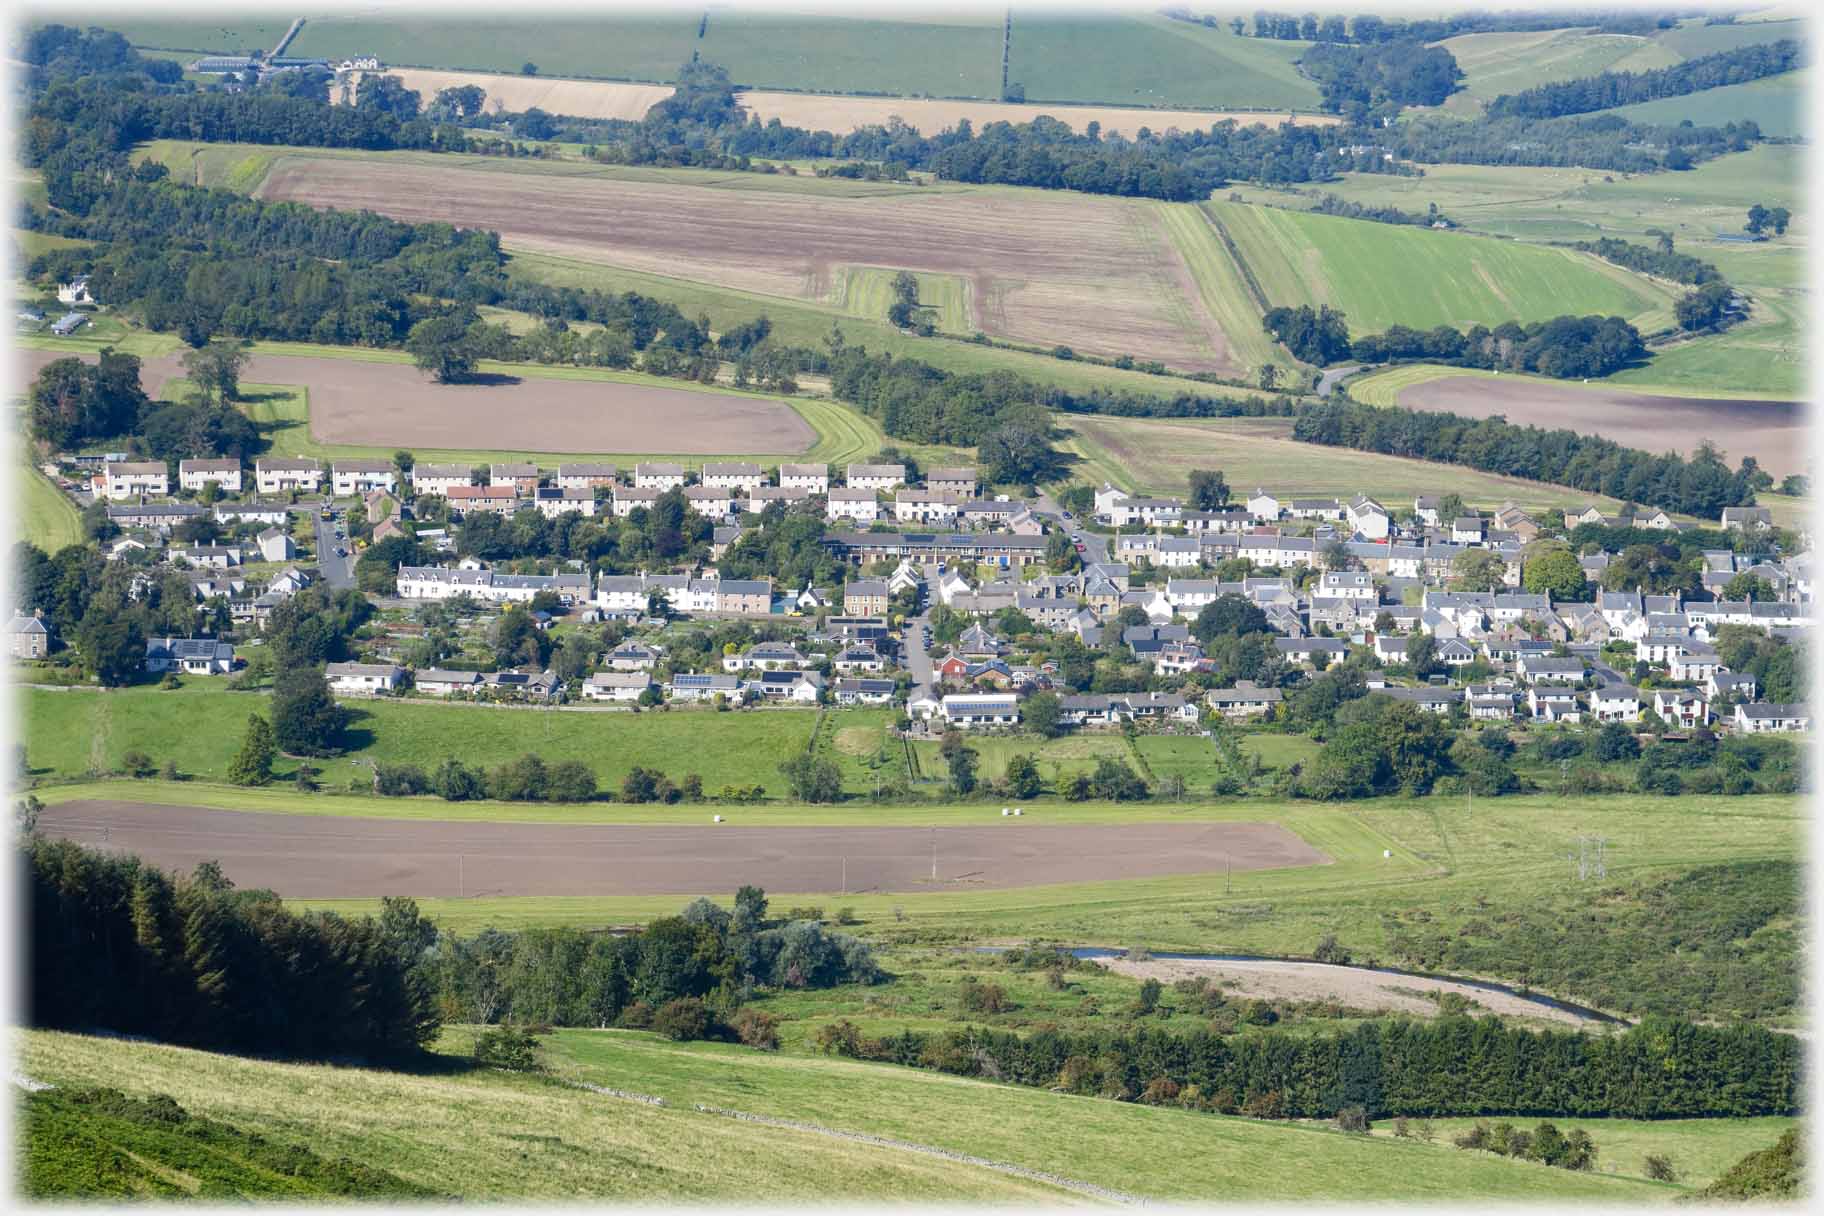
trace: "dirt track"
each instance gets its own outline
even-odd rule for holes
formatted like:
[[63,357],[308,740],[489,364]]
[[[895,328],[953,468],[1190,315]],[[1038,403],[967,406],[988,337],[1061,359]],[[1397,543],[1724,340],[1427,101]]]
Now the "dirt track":
[[[842,891],[845,861],[848,893],[989,889],[1212,872],[1324,864],[1329,859],[1281,826],[1261,823],[1052,826],[1023,820],[964,828],[711,826],[706,808],[680,809],[680,826],[581,825],[395,820],[268,814],[105,801],[78,801],[45,808],[38,825],[45,834],[137,854],[152,865],[186,872],[201,860],[218,859],[228,877],[241,887],[270,888],[289,898],[524,896],[590,896],[727,893],[748,882],[777,892],[835,894]],[[931,881],[934,839],[938,882]]]
[[[526,377],[504,382],[438,386],[409,364],[298,356],[254,355],[241,376],[245,383],[303,385],[309,389],[312,438],[324,444],[576,453],[759,454],[796,455],[816,443],[816,432],[789,406],[775,400],[652,385]],[[141,383],[154,398],[168,379],[185,375],[175,356],[144,360]],[[25,382],[64,352],[20,350],[20,366]]]
[[1689,455],[1704,438],[1715,442],[1733,467],[1745,456],[1752,456],[1775,478],[1805,471],[1808,448],[1807,405],[1794,402],[1671,397],[1543,384],[1536,381],[1451,376],[1408,387],[1399,393],[1398,403],[1409,408],[1448,411],[1479,419],[1501,414],[1511,423],[1595,434],[1655,453],[1671,450]]
[[509,246],[782,297],[827,301],[844,266],[884,266],[955,275],[970,279],[980,327],[991,335],[1102,354],[1157,359],[1190,370],[1234,371],[1238,367],[1154,201],[1064,192],[920,189],[801,190],[752,174],[701,175],[681,180],[635,180],[609,172],[559,172],[494,163],[435,165],[380,158],[315,157],[299,154],[278,160],[257,193],[261,198],[373,211],[411,222],[445,222],[497,231]]

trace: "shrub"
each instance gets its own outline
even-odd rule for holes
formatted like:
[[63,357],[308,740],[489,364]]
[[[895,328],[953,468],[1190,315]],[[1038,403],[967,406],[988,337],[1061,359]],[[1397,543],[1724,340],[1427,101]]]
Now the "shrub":
[[1158,1076],[1149,1081],[1140,1097],[1142,1103],[1152,1105],[1170,1105],[1178,1100],[1180,1093],[1180,1086],[1168,1077]]
[[1674,1165],[1670,1157],[1659,1154],[1648,1154],[1644,1161],[1644,1171],[1648,1179],[1665,1182],[1675,1182],[1677,1177]]
[[622,1028],[635,1029],[645,1029],[652,1026],[654,1013],[651,1005],[641,1000],[635,1000],[625,1007],[617,1020],[617,1025]]
[[503,1025],[486,1030],[476,1037],[472,1055],[476,1063],[481,1066],[523,1072],[540,1071],[540,1066],[536,1057],[536,1043],[531,1034],[522,1029]]
[[857,1027],[845,1018],[837,1022],[824,1025],[818,1029],[813,1038],[814,1045],[825,1054],[833,1053],[849,1057],[856,1057],[859,1053],[860,1035]]
[[778,1019],[772,1015],[750,1008],[742,1008],[733,1019],[732,1026],[741,1043],[762,1050],[777,1051],[780,1045],[777,1031]]
[[1154,978],[1148,978],[1141,984],[1137,1001],[1137,1010],[1142,1014],[1152,1014],[1156,1009],[1163,989],[1159,981]]
[[122,757],[122,769],[126,774],[138,778],[150,777],[156,770],[153,761],[143,752],[129,749]]
[[1351,1105],[1340,1109],[1337,1113],[1335,1122],[1338,1129],[1347,1133],[1367,1134],[1372,1127],[1365,1108],[1359,1105]]
[[431,781],[422,769],[415,765],[403,764],[397,765],[375,764],[375,789],[383,796],[406,796],[423,794],[431,790]]
[[659,1008],[652,1018],[652,1029],[674,1041],[694,1041],[708,1037],[712,1024],[708,1010],[700,999],[693,997],[673,999]]
[[970,1012],[993,1014],[1005,1012],[1013,1007],[1004,990],[998,984],[978,982],[970,976],[962,981],[960,995],[963,1007]]
[[1332,934],[1324,934],[1313,954],[1314,960],[1322,963],[1347,964],[1351,957],[1349,951],[1338,944],[1336,937]]

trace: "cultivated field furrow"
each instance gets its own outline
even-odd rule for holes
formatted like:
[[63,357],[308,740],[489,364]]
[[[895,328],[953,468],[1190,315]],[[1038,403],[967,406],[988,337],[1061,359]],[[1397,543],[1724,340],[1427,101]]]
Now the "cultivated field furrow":
[[883,199],[778,192],[707,190],[691,185],[507,174],[388,160],[298,156],[278,162],[259,191],[262,197],[344,208],[365,208],[411,221],[440,221],[497,230],[508,245],[788,298],[816,298],[841,266],[882,264],[885,249],[904,268],[968,277],[987,332],[1011,339],[1160,361],[1187,370],[1236,371],[1227,339],[1194,287],[1194,281],[1152,202],[1026,190],[935,191]]

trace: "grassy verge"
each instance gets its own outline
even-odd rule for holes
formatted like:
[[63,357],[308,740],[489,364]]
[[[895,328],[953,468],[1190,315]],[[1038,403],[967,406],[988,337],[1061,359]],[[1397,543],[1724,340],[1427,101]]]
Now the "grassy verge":
[[85,540],[80,516],[71,500],[37,469],[22,464],[19,473],[21,497],[15,539],[30,541],[48,553],[72,544],[80,544]]

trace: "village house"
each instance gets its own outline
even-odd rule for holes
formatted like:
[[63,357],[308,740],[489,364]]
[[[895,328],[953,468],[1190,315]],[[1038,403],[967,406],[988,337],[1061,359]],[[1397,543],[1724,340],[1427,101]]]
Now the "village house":
[[522,462],[491,463],[487,485],[492,488],[509,488],[517,495],[530,496],[539,485],[540,475],[536,465]]
[[612,512],[615,517],[625,518],[631,515],[635,509],[652,510],[663,490],[653,487],[626,486],[617,484],[612,489]]
[[886,581],[879,579],[862,579],[845,583],[843,593],[843,612],[852,616],[883,616],[888,612],[891,595]]
[[338,459],[332,466],[332,492],[338,496],[364,495],[376,490],[392,492],[397,484],[397,470],[390,461],[378,459]]
[[1345,515],[1349,526],[1355,534],[1370,540],[1381,540],[1388,538],[1391,527],[1391,516],[1381,504],[1365,496],[1358,495],[1346,506]]
[[739,653],[724,656],[722,666],[725,671],[736,672],[751,669],[797,669],[805,666],[805,656],[788,644],[777,642],[760,642]]
[[509,485],[472,486],[466,485],[451,488],[445,496],[451,513],[460,518],[471,512],[491,513],[502,516],[510,516],[518,510],[520,503],[517,489]]
[[1641,702],[1639,690],[1631,685],[1616,683],[1600,685],[1589,693],[1589,707],[1592,717],[1599,722],[1615,721],[1631,723],[1639,722]]
[[894,516],[899,523],[936,524],[948,524],[954,522],[958,512],[959,500],[951,494],[912,489],[900,489],[894,493]]
[[226,642],[208,638],[187,638],[166,637],[148,639],[145,644],[145,668],[148,673],[157,674],[173,671],[199,675],[227,674],[233,670],[235,659],[233,646]]
[[1018,725],[1019,715],[1016,696],[1009,694],[947,694],[940,701],[940,712],[946,726],[961,729],[1009,728]]
[[1252,681],[1237,681],[1232,688],[1210,690],[1205,699],[1211,709],[1226,719],[1242,719],[1262,716],[1283,703],[1283,693],[1279,688],[1259,686]]
[[875,490],[838,487],[827,491],[826,518],[831,521],[847,520],[859,524],[872,524],[880,518],[879,502]]
[[183,560],[194,568],[223,570],[242,564],[242,550],[237,546],[194,546],[174,548],[169,555],[174,560]]
[[1527,691],[1526,702],[1530,716],[1535,722],[1554,723],[1581,723],[1581,707],[1576,694],[1568,689],[1536,685]]
[[719,489],[752,491],[766,484],[766,477],[759,465],[751,462],[707,462],[701,468],[700,485]]
[[583,685],[582,694],[587,699],[604,701],[630,703],[638,701],[654,683],[649,673],[644,671],[607,671],[593,673]]
[[453,490],[473,484],[471,470],[467,467],[455,464],[428,464],[415,464],[409,475],[414,494],[448,497]]
[[960,499],[971,499],[977,494],[978,480],[976,469],[968,467],[938,467],[926,471],[926,488],[933,493],[950,494]]
[[416,672],[413,683],[417,691],[425,695],[441,697],[459,693],[472,693],[482,686],[483,680],[481,673],[473,671],[460,671],[431,668]]
[[1797,704],[1754,703],[1737,705],[1731,723],[1737,731],[1744,733],[1794,732],[1809,730],[1809,714],[1807,705]]
[[871,704],[889,704],[894,700],[896,693],[895,681],[887,679],[855,678],[851,679],[837,679],[832,685],[833,697],[838,705]]
[[338,693],[368,695],[397,691],[405,677],[405,670],[397,665],[350,662],[333,662],[326,665],[324,674],[331,689]]
[[1746,531],[1763,531],[1770,530],[1772,526],[1771,513],[1767,507],[1726,507],[1722,509],[1720,521],[1723,529]]
[[31,615],[15,614],[9,624],[9,652],[14,659],[35,659],[44,657],[49,652],[51,644],[51,634],[40,613],[35,612]]
[[261,458],[255,462],[256,491],[261,494],[281,494],[295,491],[313,493],[321,490],[323,475],[320,463],[303,459]]
[[663,658],[660,649],[628,638],[606,654],[603,662],[614,671],[649,671]]
[[483,680],[483,686],[508,699],[536,702],[550,702],[560,699],[562,685],[553,672],[519,669],[486,674]]
[[832,669],[840,673],[851,674],[859,672],[874,673],[884,671],[887,665],[885,660],[871,645],[858,644],[844,648],[832,656],[831,663]]
[[529,603],[538,593],[548,591],[556,595],[563,604],[576,604],[590,597],[590,577],[586,574],[523,575],[506,574],[484,569],[466,569],[443,567],[416,567],[400,565],[396,577],[397,595],[403,599],[443,600],[465,595],[491,603]]
[[712,673],[677,673],[672,676],[666,688],[668,700],[681,702],[708,701],[719,695],[731,701],[741,700],[742,683],[740,677],[730,674]]
[[852,490],[890,491],[904,484],[906,480],[906,467],[902,464],[874,464],[852,463],[847,466],[845,474],[845,485]]
[[770,502],[776,501],[790,504],[805,501],[813,496],[812,491],[803,487],[762,485],[748,491],[746,497],[735,501],[736,511],[762,512]]
[[1701,695],[1682,689],[1657,689],[1653,691],[1652,704],[1653,712],[1668,724],[1677,728],[1689,729],[1710,724],[1713,716],[1708,703]]
[[1704,682],[1705,693],[1714,701],[1736,698],[1752,702],[1758,695],[1758,681],[1752,673],[1735,673],[1721,668],[1710,671]]
[[214,507],[214,516],[217,521],[231,526],[256,523],[276,527],[288,526],[292,512],[286,503],[253,501],[246,503],[217,503]]
[[240,494],[243,484],[242,467],[239,459],[226,458],[222,459],[188,459],[179,462],[179,484],[181,489],[192,492],[201,492],[208,483],[214,482],[222,493]]
[[163,496],[169,493],[167,465],[162,461],[112,461],[105,466],[102,478],[103,492],[108,499],[118,501],[145,495]]
[[744,690],[765,700],[780,700],[809,705],[818,703],[824,684],[822,675],[818,671],[790,669],[762,671],[744,683]]
[[58,302],[68,307],[89,306],[97,306],[98,302],[91,291],[91,277],[85,273],[73,277],[69,282],[58,285],[56,291]]
[[807,490],[814,494],[825,494],[831,489],[828,465],[811,463],[784,463],[779,466],[778,483],[780,487]]
[[666,462],[642,462],[635,465],[633,485],[638,488],[663,491],[684,486],[689,476],[681,464]]
[[554,484],[560,489],[593,491],[598,488],[615,486],[618,478],[618,468],[612,464],[583,462],[559,464]]
[[1283,506],[1280,500],[1259,488],[1246,500],[1245,505],[1248,514],[1255,519],[1265,522],[1274,522],[1282,516]]
[[1469,684],[1465,690],[1468,715],[1472,721],[1511,721],[1515,711],[1516,689],[1511,681],[1503,680],[1484,685]]
[[556,518],[562,514],[576,513],[586,517],[594,517],[597,513],[597,504],[593,489],[581,488],[541,487],[533,492],[533,508],[546,518]]

